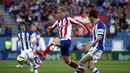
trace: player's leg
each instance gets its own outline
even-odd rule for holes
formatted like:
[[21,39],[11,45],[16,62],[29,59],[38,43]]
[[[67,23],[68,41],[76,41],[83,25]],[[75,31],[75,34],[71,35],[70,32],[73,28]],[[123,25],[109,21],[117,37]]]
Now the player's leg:
[[[81,60],[80,59],[80,64],[76,70],[76,72],[74,73],[81,73],[80,69],[84,68],[84,64],[87,62],[90,62],[88,63],[88,67],[92,72],[91,68],[92,70],[93,66],[95,70],[96,68],[96,72],[94,72],[94,73],[98,72],[96,73],[99,73],[99,70],[95,67],[94,66],[93,63],[98,61],[96,60],[99,59],[102,53],[102,51],[97,49],[94,47],[95,48],[91,48],[87,54],[83,56]],[[95,71],[94,69],[93,71]]]
[[34,53],[31,49],[30,50],[29,49],[27,53],[28,59],[30,61],[28,61],[33,69],[34,71],[34,73],[38,73],[37,67],[38,69],[39,65],[37,65],[37,64],[34,58],[35,58]]
[[98,60],[101,56],[102,55],[102,51],[95,48],[92,48],[91,52],[88,53],[93,57],[93,60],[89,61],[88,64],[88,69],[89,69],[94,73],[100,73],[98,69],[94,66],[94,62],[95,64],[97,62],[97,58]]
[[76,69],[78,66],[78,64],[70,59],[70,50],[69,49],[71,45],[71,40],[62,40],[64,41],[60,41],[61,51],[63,58],[65,63],[72,67]]
[[76,73],[85,73],[81,70],[86,69],[84,67],[85,63],[92,60],[93,58],[88,54],[85,55],[81,58],[80,63],[75,72]]
[[36,53],[42,57],[43,59],[46,55],[47,54],[51,51],[49,50],[52,50],[53,49],[55,45],[60,45],[60,40],[57,38],[53,40],[47,47],[44,51],[44,52],[39,51],[41,50],[36,50]]
[[75,70],[78,66],[78,64],[74,61],[70,59],[70,56],[63,56],[64,62],[73,68],[75,68]]
[[35,59],[34,57],[36,63],[41,66],[42,65],[42,61],[38,55],[35,55]]
[[94,73],[100,73],[98,69],[94,66],[94,62],[90,62],[92,61],[88,62],[88,69],[92,71]]

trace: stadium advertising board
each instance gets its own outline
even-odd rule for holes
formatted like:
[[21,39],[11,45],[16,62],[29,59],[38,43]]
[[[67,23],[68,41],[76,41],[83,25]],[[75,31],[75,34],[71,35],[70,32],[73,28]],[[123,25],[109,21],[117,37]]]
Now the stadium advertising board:
[[[130,61],[130,52],[104,52],[101,57],[100,60],[109,60],[109,61],[113,60],[126,61]],[[0,60],[16,60],[17,56],[21,53],[18,51],[0,51]],[[62,58],[60,52],[50,52],[45,58],[45,60],[61,60]],[[82,56],[86,54],[88,52],[75,51],[71,53],[71,59],[76,60],[80,60]]]
[[[121,51],[130,45],[129,41],[130,39],[130,38],[107,38],[106,41],[105,47],[106,51],[111,51],[113,49],[114,50],[115,48],[119,48],[121,49],[117,51]],[[81,37],[77,37],[79,38],[72,38],[72,44],[70,50],[70,51],[75,50],[80,50],[82,49],[78,46],[79,44],[88,42],[93,39],[91,38],[87,37],[89,38]],[[43,50],[41,51],[45,50],[45,49],[52,40],[56,38],[52,37],[48,38],[50,37],[44,37],[46,38],[40,38],[40,48],[41,46],[40,50]],[[18,50],[17,44],[17,40],[19,40],[15,37],[13,37],[12,40],[13,40],[12,43],[12,50],[14,51]],[[59,49],[54,49],[54,51],[59,51]],[[115,46],[121,44],[123,45],[121,46],[122,45],[119,46]]]
[[[0,42],[1,45],[0,50],[0,60],[12,60],[16,59],[16,58],[20,51],[18,50],[17,41],[18,39],[15,37],[12,38],[13,42],[12,40],[12,50],[11,52],[7,51],[5,51],[4,47],[4,43],[7,38],[8,40],[8,37],[2,37],[4,38],[0,38],[1,41]],[[78,60],[86,53],[88,52],[81,52],[81,47],[78,46],[79,44],[87,42],[91,40],[91,38],[79,37],[81,38],[72,38],[72,45],[70,49],[70,51],[75,51],[71,53],[71,58],[75,60]],[[128,52],[104,52],[101,58],[99,59],[102,60],[130,60],[130,53]],[[113,40],[117,45],[117,43],[115,42],[120,41],[124,44],[122,45],[123,49],[129,46],[130,44],[129,42],[130,38],[107,38],[106,40],[106,44],[105,46],[107,51],[111,51],[114,45],[113,44]],[[39,50],[44,50],[49,43],[55,38],[53,37],[46,37],[44,38],[39,38],[41,39],[40,41],[40,45],[41,49]],[[60,60],[61,58],[60,52],[53,52],[55,53],[51,53],[47,55],[46,60]],[[52,51],[58,51],[61,49],[56,48]]]

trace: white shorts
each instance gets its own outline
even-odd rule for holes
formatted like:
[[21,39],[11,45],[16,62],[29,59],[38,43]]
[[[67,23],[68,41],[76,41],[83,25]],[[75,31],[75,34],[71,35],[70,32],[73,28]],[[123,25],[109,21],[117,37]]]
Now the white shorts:
[[90,48],[90,50],[88,52],[88,54],[94,59],[89,62],[95,62],[93,63],[97,62],[97,58],[98,60],[101,56],[103,51],[101,50],[99,50],[95,47],[94,47]]
[[30,59],[34,58],[34,53],[32,49],[28,49],[28,50],[21,51],[21,53],[26,59]]

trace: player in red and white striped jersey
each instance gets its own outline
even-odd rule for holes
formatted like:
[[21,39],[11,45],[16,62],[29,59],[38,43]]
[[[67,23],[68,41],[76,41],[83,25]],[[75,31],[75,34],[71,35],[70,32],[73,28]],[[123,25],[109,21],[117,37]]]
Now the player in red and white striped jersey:
[[37,54],[38,54],[42,57],[45,57],[47,53],[49,53],[52,48],[54,48],[54,46],[59,46],[61,49],[61,53],[66,64],[68,64],[72,67],[76,69],[78,66],[75,62],[70,59],[70,53],[69,49],[71,45],[71,37],[72,33],[71,35],[72,31],[72,24],[78,24],[87,29],[88,30],[87,26],[78,21],[77,21],[74,19],[70,17],[64,17],[65,15],[65,9],[63,7],[59,7],[61,8],[58,8],[58,15],[60,19],[61,20],[57,20],[54,24],[54,25],[49,27],[48,29],[51,31],[53,31],[57,26],[59,29],[59,38],[53,40],[51,44],[46,48],[44,52],[42,52],[38,50],[36,50]]

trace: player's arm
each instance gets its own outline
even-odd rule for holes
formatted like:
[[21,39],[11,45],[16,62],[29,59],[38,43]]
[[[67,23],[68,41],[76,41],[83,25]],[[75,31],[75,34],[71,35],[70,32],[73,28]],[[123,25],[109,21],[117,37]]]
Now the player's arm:
[[90,46],[91,47],[98,43],[102,38],[102,35],[100,34],[98,34],[98,36],[95,41],[94,41],[89,44]]
[[59,21],[58,20],[52,25],[54,26],[49,26],[48,28],[50,31],[51,33],[57,26]]
[[102,34],[103,36],[105,29],[104,31],[105,27],[105,26],[101,24],[100,23],[97,27],[97,32],[98,36],[97,36],[96,40],[95,40],[91,42],[87,45],[86,44],[86,49],[85,47],[84,51],[87,49],[89,49],[96,44],[102,39]]
[[82,44],[83,50],[84,51],[88,50],[93,46],[99,42],[102,38],[102,36],[103,35],[99,34],[95,41],[91,41],[88,43],[86,43]]
[[36,47],[39,47],[40,36],[40,32],[37,32],[37,34],[36,39],[37,37],[36,42]]
[[68,21],[69,19],[72,24],[77,24],[81,26],[87,30],[91,33],[91,29],[86,25],[81,22],[70,17],[68,17]]
[[20,34],[17,35],[18,39],[18,48],[21,49],[21,41],[19,35]]

